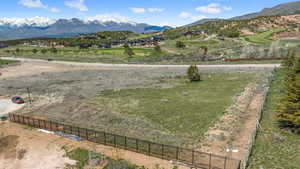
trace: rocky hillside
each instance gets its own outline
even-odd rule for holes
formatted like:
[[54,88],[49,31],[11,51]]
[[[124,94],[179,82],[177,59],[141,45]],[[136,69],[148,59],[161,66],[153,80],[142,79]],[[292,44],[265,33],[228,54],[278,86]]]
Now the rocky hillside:
[[299,15],[277,16],[263,16],[251,19],[237,20],[221,20],[206,22],[202,24],[197,25],[188,27],[183,27],[175,29],[168,30],[163,33],[170,39],[174,39],[182,36],[182,33],[193,30],[202,30],[209,34],[217,34],[225,36],[230,35],[234,33],[247,34],[253,34],[269,30],[276,29],[281,29],[285,32],[299,32],[300,26],[300,13]]
[[278,15],[282,16],[285,15],[289,15],[300,14],[300,1],[296,1],[294,2],[293,2],[281,4],[271,8],[266,8],[259,12],[255,13],[253,13],[245,15],[232,18],[233,19],[248,19],[255,18],[261,16],[273,16]]

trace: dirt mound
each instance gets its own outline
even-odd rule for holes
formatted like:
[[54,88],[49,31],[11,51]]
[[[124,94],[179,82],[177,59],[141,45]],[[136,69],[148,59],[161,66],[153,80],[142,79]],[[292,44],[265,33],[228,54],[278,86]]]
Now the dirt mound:
[[16,158],[18,153],[17,152],[17,146],[19,142],[19,140],[18,142],[19,136],[13,135],[8,135],[10,136],[1,137],[0,140],[0,158],[3,157],[6,159]]

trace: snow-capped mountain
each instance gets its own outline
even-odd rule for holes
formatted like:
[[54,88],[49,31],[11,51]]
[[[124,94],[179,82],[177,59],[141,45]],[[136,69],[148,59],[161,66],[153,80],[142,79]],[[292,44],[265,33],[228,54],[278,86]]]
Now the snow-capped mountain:
[[142,23],[137,23],[129,21],[126,19],[117,19],[105,17],[101,16],[102,17],[98,17],[88,18],[83,20],[75,18],[71,19],[52,19],[43,17],[25,18],[0,18],[0,40],[6,40],[26,38],[41,37],[68,37],[77,35],[83,33],[92,33],[102,31],[112,31],[127,30],[132,31],[138,33],[147,32],[162,31],[166,29],[171,28],[166,26],[155,26]]

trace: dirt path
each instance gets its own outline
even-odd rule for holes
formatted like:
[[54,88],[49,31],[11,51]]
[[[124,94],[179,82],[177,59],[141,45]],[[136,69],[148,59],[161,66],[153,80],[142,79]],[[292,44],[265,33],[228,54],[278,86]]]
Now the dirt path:
[[[75,162],[64,157],[65,152],[61,147],[66,146],[76,148],[78,147],[101,153],[109,157],[116,159],[124,159],[132,163],[140,166],[144,166],[150,169],[154,169],[158,165],[166,169],[172,169],[174,165],[169,161],[163,160],[156,158],[136,153],[129,151],[122,150],[107,146],[100,145],[85,141],[81,142],[76,141],[54,135],[50,134],[41,133],[36,130],[25,129],[24,126],[18,124],[7,122],[0,122],[0,133],[5,136],[14,136],[15,139],[17,139],[17,146],[12,146],[11,151],[12,156],[5,158],[5,156],[1,155],[1,148],[0,151],[0,169],[15,169],[19,168],[26,169],[59,169],[64,167],[66,163],[71,164]],[[19,159],[17,158],[20,151],[26,151],[23,158]],[[187,169],[189,168],[180,165],[179,169]]]

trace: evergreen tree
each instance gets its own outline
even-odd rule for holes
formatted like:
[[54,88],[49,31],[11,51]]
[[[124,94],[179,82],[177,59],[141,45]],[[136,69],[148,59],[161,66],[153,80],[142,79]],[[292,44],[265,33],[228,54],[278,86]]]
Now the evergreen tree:
[[189,78],[191,82],[199,81],[201,80],[200,76],[199,71],[196,65],[191,65],[188,69],[187,73],[188,77]]
[[278,119],[282,127],[295,128],[300,128],[300,55],[295,52],[290,52],[289,55],[288,60],[285,61],[283,65],[284,65],[285,73],[284,94],[282,99],[278,107],[278,113],[279,111]]

